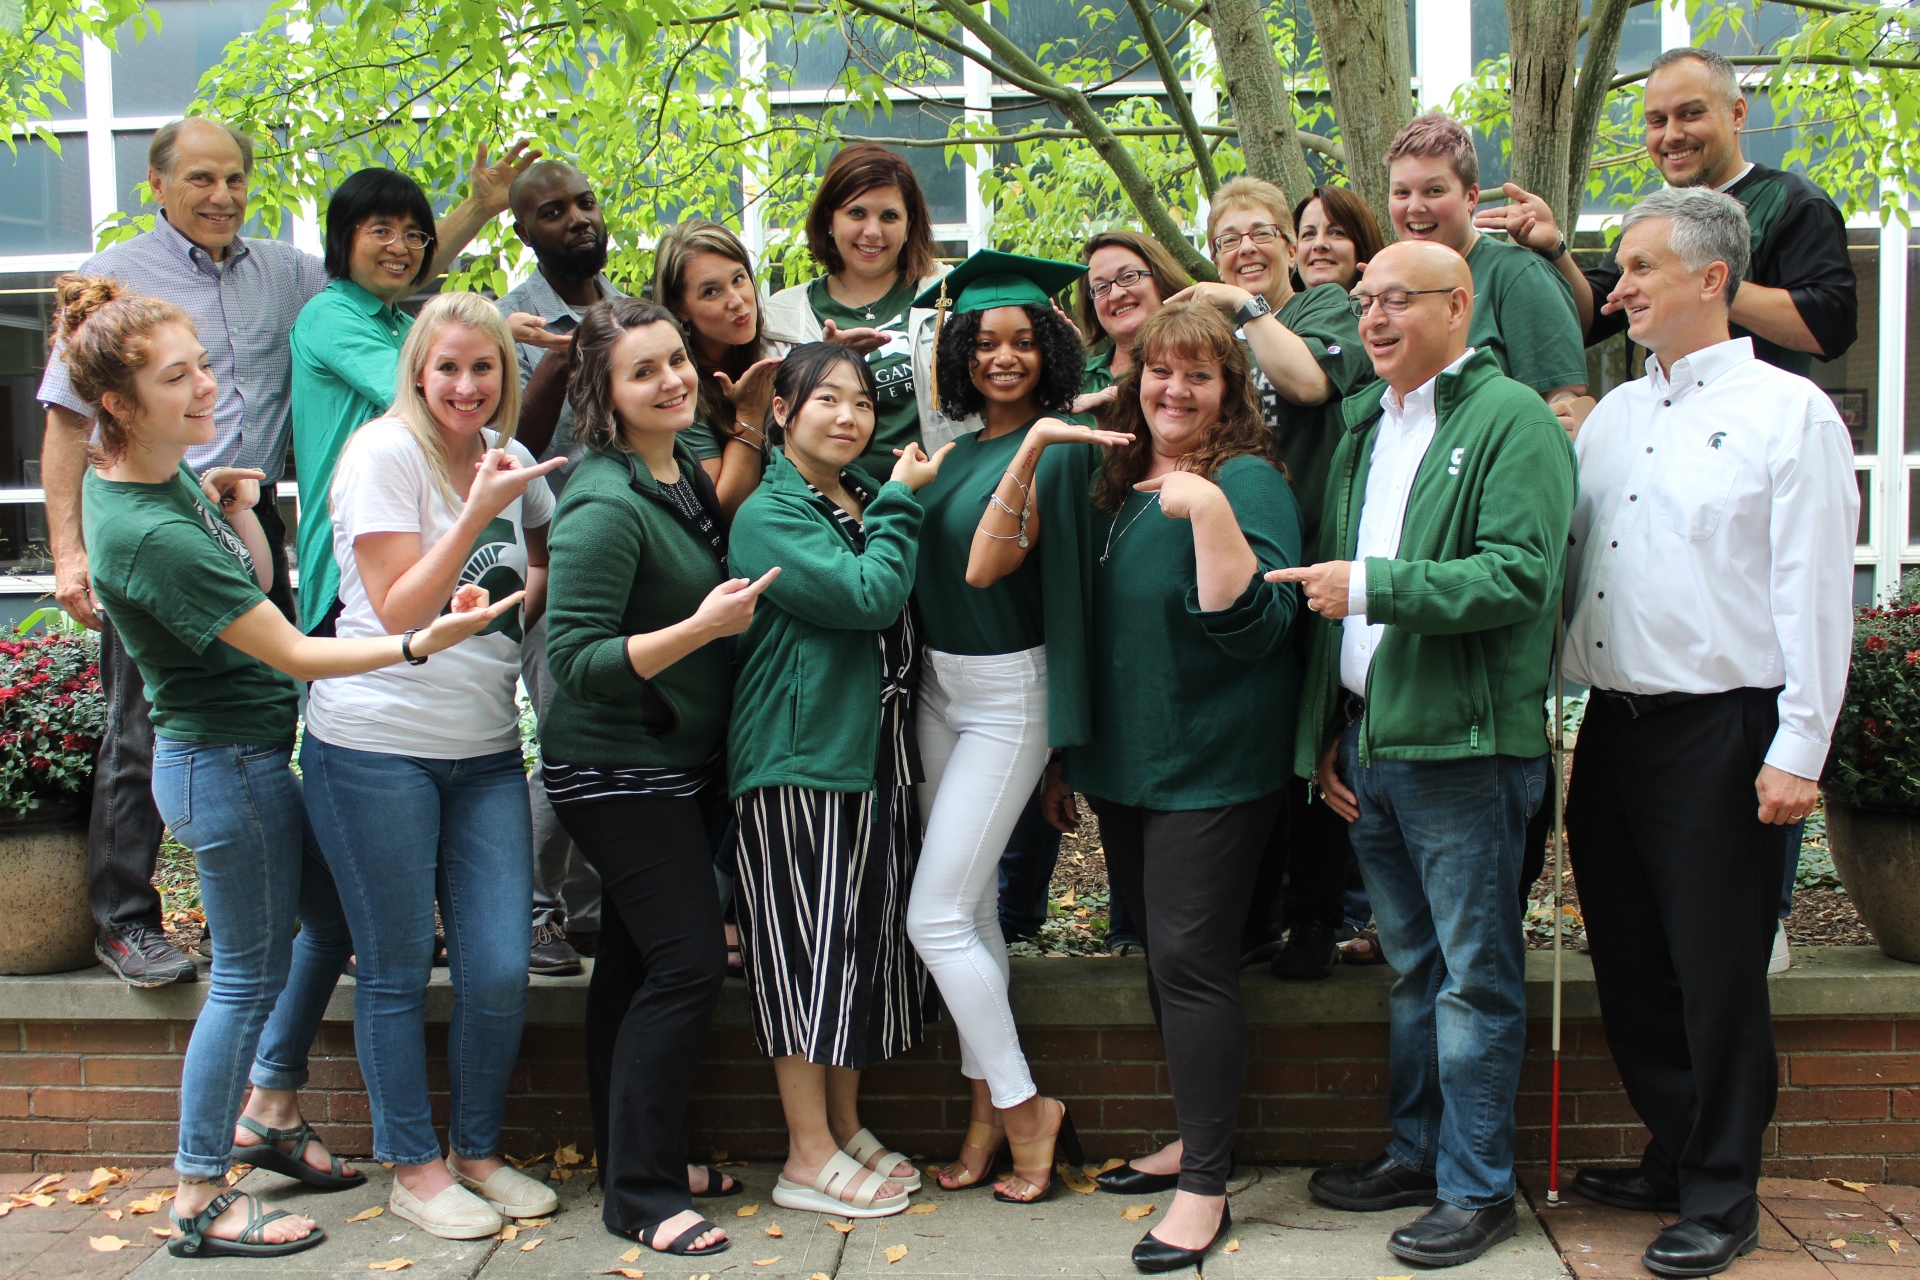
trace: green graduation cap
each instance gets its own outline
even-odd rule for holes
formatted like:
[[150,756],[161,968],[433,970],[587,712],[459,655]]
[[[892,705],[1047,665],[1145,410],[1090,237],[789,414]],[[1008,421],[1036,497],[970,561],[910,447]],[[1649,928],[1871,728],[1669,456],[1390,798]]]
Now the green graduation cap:
[[948,310],[956,314],[982,311],[1001,306],[1050,306],[1052,298],[1087,273],[1084,265],[981,249],[914,300],[913,307]]

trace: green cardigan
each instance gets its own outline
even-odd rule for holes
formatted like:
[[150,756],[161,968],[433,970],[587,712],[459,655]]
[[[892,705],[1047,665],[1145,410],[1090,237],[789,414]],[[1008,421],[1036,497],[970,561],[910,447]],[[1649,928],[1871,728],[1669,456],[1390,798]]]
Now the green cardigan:
[[[559,503],[549,537],[548,659],[556,688],[542,728],[542,754],[555,762],[606,767],[694,767],[712,759],[721,748],[727,725],[731,680],[727,646],[720,639],[703,646],[647,681],[636,674],[627,655],[627,637],[664,628],[692,616],[708,593],[726,577],[724,566],[706,539],[674,510],[650,472],[625,451],[589,450],[576,466]],[[711,503],[711,486],[686,444],[676,441],[675,456],[683,473]]]
[[789,785],[838,792],[864,792],[873,788],[880,745],[882,670],[877,634],[898,619],[912,592],[923,508],[905,483],[877,484],[856,469],[848,474],[875,496],[862,514],[866,551],[856,551],[851,538],[781,450],[774,448],[765,480],[738,510],[731,532],[730,562],[734,576],[756,578],[777,564],[782,570],[762,596],[737,651],[740,663],[729,744],[729,786],[733,796],[764,786]]
[[[1370,667],[1360,743],[1361,759],[1435,760],[1504,755],[1532,758],[1547,751],[1544,708],[1577,481],[1575,455],[1564,429],[1537,393],[1502,374],[1493,352],[1480,349],[1457,372],[1440,374],[1436,392],[1437,428],[1411,486],[1397,557],[1366,559],[1368,620],[1387,627]],[[1387,384],[1377,382],[1344,401],[1346,427],[1332,458],[1315,562],[1354,558],[1374,438]],[[1310,614],[1315,627],[1296,739],[1296,771],[1309,777],[1322,750],[1339,733],[1341,624]]]

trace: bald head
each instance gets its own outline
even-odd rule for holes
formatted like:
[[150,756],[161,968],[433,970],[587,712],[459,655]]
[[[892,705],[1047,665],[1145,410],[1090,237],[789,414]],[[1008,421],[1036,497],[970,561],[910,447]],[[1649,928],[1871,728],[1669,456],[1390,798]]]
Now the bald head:
[[[1453,249],[1434,241],[1401,241],[1384,247],[1368,264],[1364,274],[1351,293],[1370,303],[1358,326],[1377,374],[1402,396],[1425,384],[1464,353],[1473,304],[1473,280],[1465,259]],[[1378,300],[1384,297],[1390,302],[1405,302],[1398,314]]]
[[543,159],[528,167],[510,186],[509,197],[516,236],[536,254],[542,271],[552,282],[576,282],[592,281],[606,264],[608,237],[601,208],[590,182],[577,168],[561,160]]
[[561,193],[588,188],[587,179],[573,165],[559,159],[542,159],[529,166],[513,180],[509,190],[509,207],[517,222],[529,222],[531,212],[551,193]]

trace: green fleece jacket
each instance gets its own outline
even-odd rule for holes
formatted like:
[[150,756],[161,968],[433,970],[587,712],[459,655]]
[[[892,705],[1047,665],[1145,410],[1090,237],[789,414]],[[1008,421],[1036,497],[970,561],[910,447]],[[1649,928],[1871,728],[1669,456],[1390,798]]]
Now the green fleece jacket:
[[[647,680],[635,673],[627,654],[627,636],[666,628],[693,615],[706,595],[726,577],[724,565],[705,536],[676,511],[647,468],[626,452],[589,450],[576,465],[559,503],[550,534],[548,653],[555,689],[542,729],[542,754],[555,762],[606,767],[696,767],[715,757],[724,739],[729,709],[730,667],[726,644],[716,639]],[[719,524],[717,498],[690,449],[676,441],[675,459]]]
[[[1547,751],[1544,707],[1577,480],[1575,455],[1564,430],[1537,393],[1502,374],[1493,353],[1482,349],[1453,373],[1442,373],[1436,392],[1437,428],[1412,483],[1397,557],[1366,560],[1368,621],[1387,625],[1371,664],[1360,741],[1361,759],[1436,760],[1500,754],[1530,758]],[[1332,457],[1315,562],[1354,558],[1375,434],[1387,384],[1376,382],[1343,402],[1346,427]],[[1296,770],[1309,777],[1320,753],[1339,733],[1341,624],[1317,616],[1296,738]]]
[[734,797],[763,786],[788,785],[840,792],[862,792],[873,788],[880,744],[882,669],[877,634],[897,620],[912,594],[923,509],[905,483],[878,484],[855,469],[847,474],[874,496],[862,514],[865,548],[863,553],[781,450],[775,448],[764,480],[736,513],[730,536],[730,562],[734,576],[756,578],[777,564],[782,571],[763,594],[737,651],[740,664],[729,742],[729,787]]

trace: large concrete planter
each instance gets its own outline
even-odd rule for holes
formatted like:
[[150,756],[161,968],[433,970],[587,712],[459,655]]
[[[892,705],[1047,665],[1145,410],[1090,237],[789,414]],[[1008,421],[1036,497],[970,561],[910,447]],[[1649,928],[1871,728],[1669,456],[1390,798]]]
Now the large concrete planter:
[[1885,954],[1903,961],[1920,964],[1920,810],[1853,806],[1828,791],[1825,798],[1828,839],[1835,866],[1845,889]]
[[0,923],[0,974],[41,974],[81,969],[97,963],[94,950],[95,927],[87,897],[87,823],[85,810],[66,808],[21,819],[0,812]]

